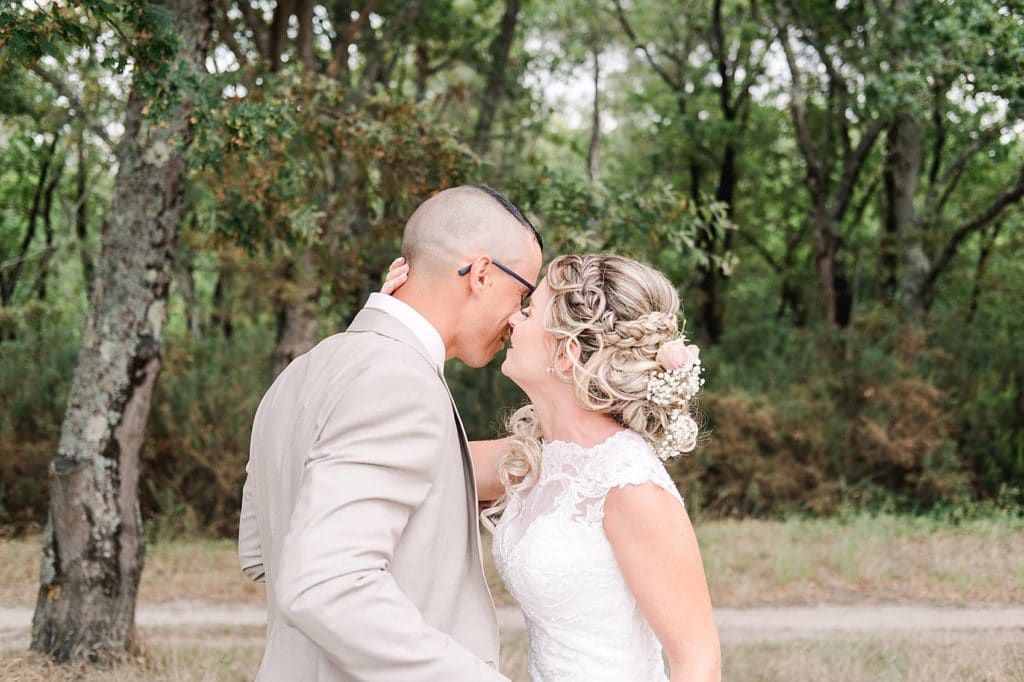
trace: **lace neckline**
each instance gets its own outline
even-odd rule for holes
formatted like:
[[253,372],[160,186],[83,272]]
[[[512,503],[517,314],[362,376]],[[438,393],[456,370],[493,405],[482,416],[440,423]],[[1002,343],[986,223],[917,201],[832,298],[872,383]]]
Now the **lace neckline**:
[[600,452],[605,450],[619,441],[636,434],[626,427],[614,433],[595,445],[586,447],[572,441],[552,440],[543,442],[542,457],[545,462],[563,461],[570,462],[581,459],[590,459]]

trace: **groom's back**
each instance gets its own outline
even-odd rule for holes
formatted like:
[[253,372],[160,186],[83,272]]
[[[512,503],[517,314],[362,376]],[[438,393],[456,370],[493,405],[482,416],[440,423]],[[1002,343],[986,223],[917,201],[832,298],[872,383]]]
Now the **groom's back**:
[[[386,571],[431,627],[447,634],[483,660],[496,660],[497,638],[492,605],[481,571],[472,491],[467,486],[459,433],[448,393],[436,369],[408,339],[393,339],[394,320],[379,311],[364,310],[346,333],[330,337],[286,367],[262,399],[253,426],[247,489],[251,487],[252,522],[259,546],[248,551],[260,558],[268,585],[268,642],[259,679],[349,679],[333,658],[375,668],[372,662],[359,663],[360,652],[327,651],[282,618],[289,604],[278,604],[282,563],[288,558],[294,564],[306,541],[288,540],[289,557],[281,556],[285,538],[296,517],[308,519],[315,504],[315,517],[328,517],[355,536],[342,540],[327,566],[317,567],[316,551],[300,561],[302,571],[336,576],[346,612],[335,615],[339,631],[374,618],[375,604],[362,599],[349,579],[361,569],[359,553],[371,554],[377,541],[373,529],[378,516],[390,514],[391,505],[375,511],[372,501],[353,500],[352,486],[367,488],[366,468],[403,469],[412,463],[429,471],[430,485],[421,493],[410,490],[359,490],[363,496],[415,500],[382,568]],[[412,396],[427,409],[436,429],[428,441],[419,441],[414,453],[403,445],[401,404]],[[300,499],[309,459],[327,455],[343,460],[330,482],[330,499]],[[415,672],[388,671],[384,665],[375,679],[417,679]],[[344,461],[349,445],[354,453],[350,469]],[[337,542],[337,537],[322,537],[324,543]],[[380,443],[379,447],[362,448],[367,443]],[[239,547],[244,566],[246,548]]]

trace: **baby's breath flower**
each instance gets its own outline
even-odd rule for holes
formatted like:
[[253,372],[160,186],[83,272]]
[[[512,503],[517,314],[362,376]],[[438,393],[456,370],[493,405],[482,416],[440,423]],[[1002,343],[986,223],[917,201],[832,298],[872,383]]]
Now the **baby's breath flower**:
[[648,377],[647,400],[662,407],[674,407],[662,436],[655,444],[655,451],[662,460],[695,450],[699,427],[687,411],[689,403],[704,385],[703,368],[699,359],[699,349],[695,346],[687,346],[681,338],[662,346],[658,358],[664,369],[652,372]]

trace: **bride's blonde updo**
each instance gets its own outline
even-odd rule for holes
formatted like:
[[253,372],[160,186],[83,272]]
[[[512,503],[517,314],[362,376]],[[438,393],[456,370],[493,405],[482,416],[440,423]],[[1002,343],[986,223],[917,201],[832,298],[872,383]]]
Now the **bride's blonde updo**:
[[[680,304],[675,288],[664,275],[648,265],[617,255],[604,253],[591,255],[568,255],[554,259],[548,268],[546,281],[552,295],[542,318],[545,330],[554,336],[556,342],[552,362],[558,375],[574,384],[576,401],[584,409],[605,414],[655,444],[664,437],[674,411],[689,410],[689,405],[664,406],[648,400],[648,382],[653,372],[663,369],[656,358],[660,347],[678,336]],[[494,515],[503,508],[509,492],[532,487],[539,473],[543,434],[532,405],[526,405],[512,415],[507,425],[512,442],[511,452],[498,462],[498,476],[506,492],[489,512]],[[557,357],[572,359],[571,372],[564,373],[558,369]]]

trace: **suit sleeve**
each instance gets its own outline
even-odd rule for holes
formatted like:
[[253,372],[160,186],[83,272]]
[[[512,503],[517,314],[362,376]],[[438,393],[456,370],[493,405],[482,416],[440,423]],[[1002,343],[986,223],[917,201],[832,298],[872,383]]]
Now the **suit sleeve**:
[[239,523],[238,553],[241,570],[247,577],[256,582],[265,582],[265,572],[262,554],[262,547],[256,519],[255,507],[253,499],[254,489],[254,482],[251,469],[252,465],[251,459],[246,468],[246,479],[243,487],[241,513]]
[[445,633],[428,625],[388,572],[394,550],[410,517],[429,494],[442,456],[446,420],[452,419],[447,398],[441,404],[411,387],[423,381],[397,366],[367,371],[346,387],[346,396],[335,409],[307,457],[297,501],[282,547],[276,594],[284,619],[312,639],[351,680],[390,682],[433,680],[472,681],[507,680]]

